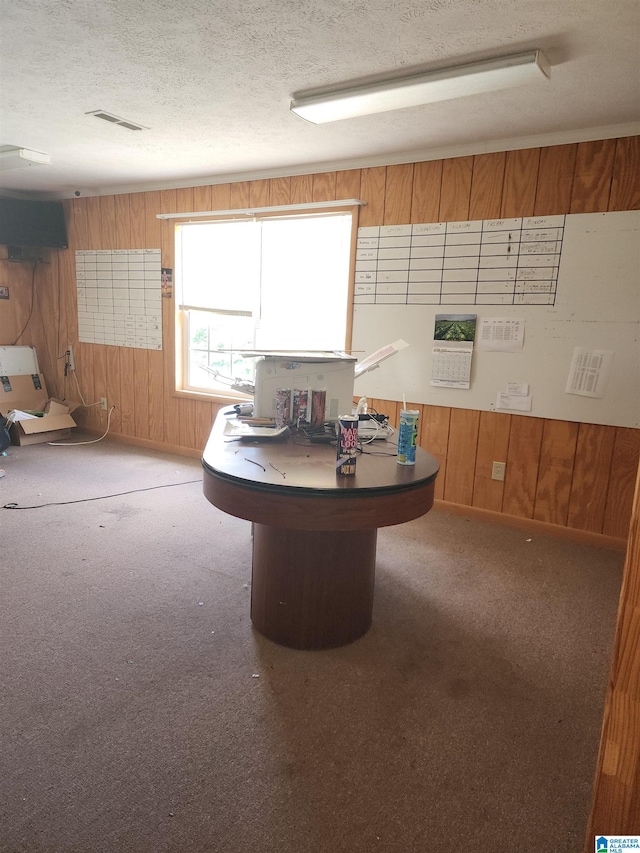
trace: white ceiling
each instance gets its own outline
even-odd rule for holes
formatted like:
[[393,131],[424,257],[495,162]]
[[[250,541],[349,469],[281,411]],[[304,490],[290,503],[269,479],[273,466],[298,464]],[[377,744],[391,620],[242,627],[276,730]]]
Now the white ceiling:
[[[640,0],[333,0],[139,0],[0,0],[1,20],[0,146],[24,147],[51,154],[52,163],[1,173],[0,189],[42,197],[56,197],[181,186],[399,162],[640,133]],[[288,111],[293,92],[388,74],[395,75],[524,51],[541,48],[552,66],[550,82],[322,125],[309,124]],[[133,132],[86,114],[99,108],[147,127]]]

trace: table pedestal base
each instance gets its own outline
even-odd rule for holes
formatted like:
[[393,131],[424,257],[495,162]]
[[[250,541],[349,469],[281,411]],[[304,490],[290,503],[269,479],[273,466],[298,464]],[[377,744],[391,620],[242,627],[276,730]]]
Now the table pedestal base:
[[316,531],[284,529],[255,523],[254,530],[251,608],[251,617],[254,627],[263,635],[281,645],[304,650],[331,648],[350,643],[365,634],[371,625],[373,603],[377,530],[341,531]]

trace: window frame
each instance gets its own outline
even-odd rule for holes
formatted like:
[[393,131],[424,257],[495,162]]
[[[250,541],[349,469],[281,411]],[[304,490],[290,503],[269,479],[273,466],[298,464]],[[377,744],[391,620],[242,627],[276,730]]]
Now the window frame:
[[[177,254],[176,250],[178,229],[183,225],[192,223],[205,224],[210,222],[245,221],[249,212],[243,210],[236,212],[226,211],[219,216],[214,213],[196,217],[186,214],[184,218],[176,217],[168,221],[171,237],[174,283],[172,296],[177,301],[171,307],[171,321],[169,325],[172,333],[171,348],[171,360],[173,367],[173,396],[185,399],[203,400],[218,403],[232,403],[251,399],[251,395],[231,389],[225,390],[213,389],[209,391],[184,388],[185,367],[188,360],[188,311],[198,306],[180,306],[177,300],[177,274],[176,266]],[[344,351],[350,353],[352,342],[355,281],[355,263],[359,222],[360,204],[347,205],[323,206],[321,211],[311,202],[308,207],[302,207],[287,211],[275,208],[271,211],[262,209],[256,218],[290,218],[294,215],[299,216],[342,214],[351,214],[351,237],[348,268],[347,291],[347,309]]]

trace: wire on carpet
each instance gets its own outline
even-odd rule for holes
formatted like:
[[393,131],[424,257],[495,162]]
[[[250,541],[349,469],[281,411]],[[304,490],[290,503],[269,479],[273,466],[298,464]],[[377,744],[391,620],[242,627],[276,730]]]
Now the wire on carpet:
[[88,502],[100,500],[153,490],[197,483],[201,483],[202,479],[197,479],[178,483],[166,484],[131,490],[123,492],[81,499],[66,501],[50,502],[37,505],[25,506],[21,506],[16,503],[9,503],[2,506],[3,509],[20,510],[34,509],[52,506],[57,506]]

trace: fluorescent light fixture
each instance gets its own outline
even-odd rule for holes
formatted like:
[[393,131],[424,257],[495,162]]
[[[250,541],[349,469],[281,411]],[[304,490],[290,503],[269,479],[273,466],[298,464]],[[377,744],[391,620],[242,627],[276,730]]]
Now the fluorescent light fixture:
[[346,88],[329,90],[292,98],[290,109],[302,118],[317,124],[422,105],[434,102],[509,88],[548,79],[550,75],[550,66],[540,49],[493,59]]
[[5,171],[17,168],[43,164],[43,165],[52,163],[50,155],[43,153],[23,148],[15,148],[0,150],[0,171]]

